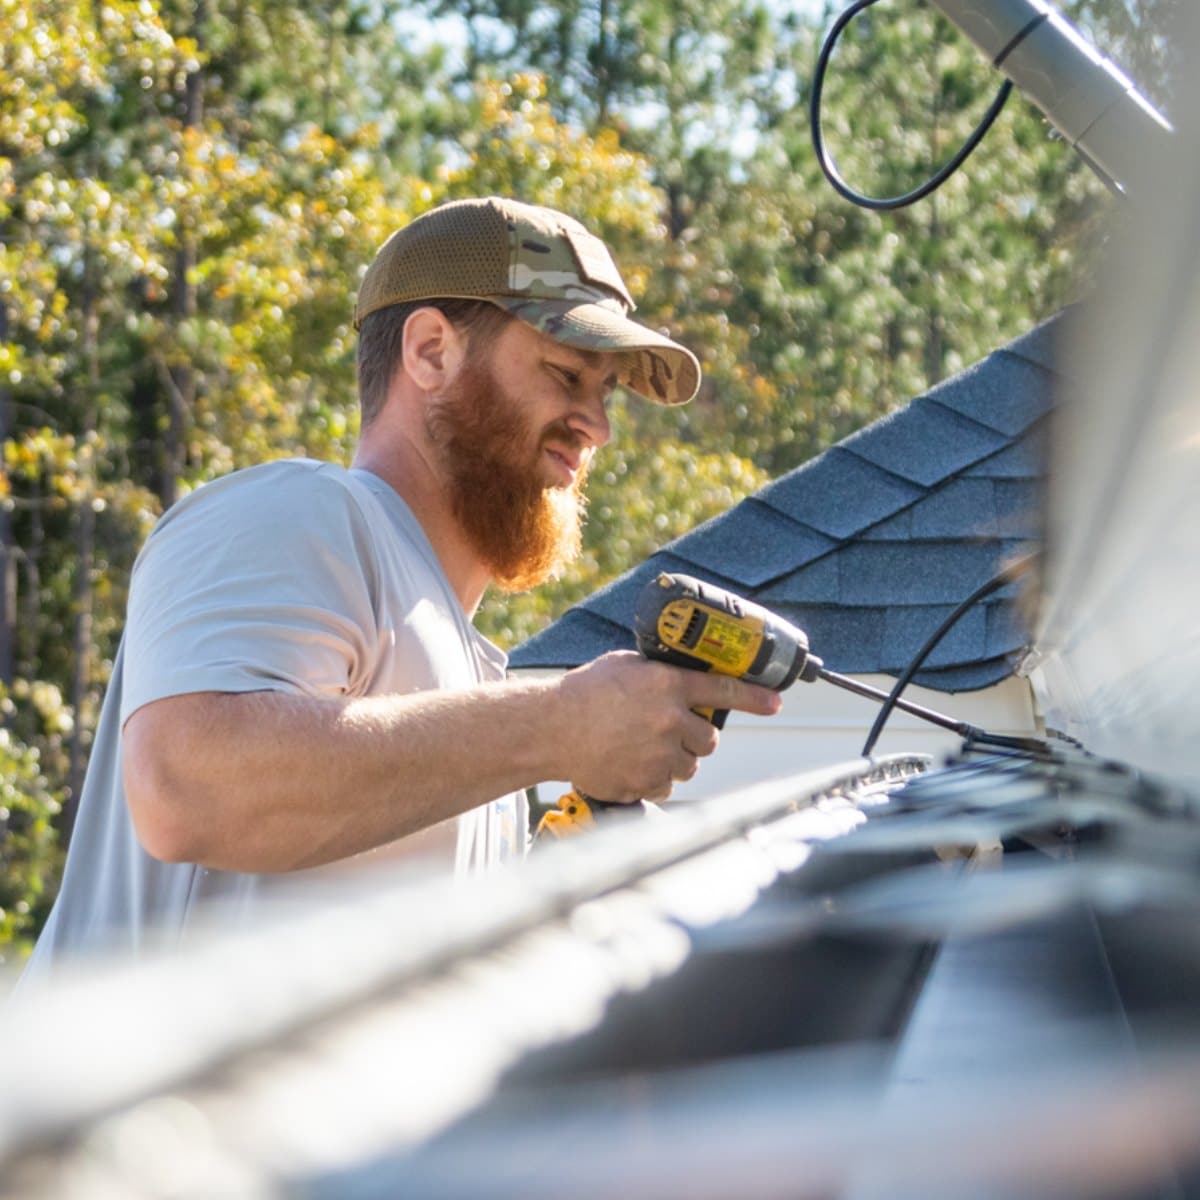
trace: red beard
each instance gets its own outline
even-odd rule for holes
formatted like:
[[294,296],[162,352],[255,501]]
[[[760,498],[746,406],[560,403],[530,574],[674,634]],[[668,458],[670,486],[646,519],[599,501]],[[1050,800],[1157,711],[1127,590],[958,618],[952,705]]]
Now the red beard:
[[450,498],[454,515],[500,590],[510,593],[525,591],[557,575],[579,554],[586,501],[582,493],[587,468],[582,466],[570,488],[548,487],[539,479],[545,444],[550,441],[581,451],[585,448],[576,434],[560,421],[544,429],[536,441],[522,415],[520,400],[503,391],[488,364],[465,363],[454,383],[428,409],[425,425],[433,443],[440,448],[450,484]]

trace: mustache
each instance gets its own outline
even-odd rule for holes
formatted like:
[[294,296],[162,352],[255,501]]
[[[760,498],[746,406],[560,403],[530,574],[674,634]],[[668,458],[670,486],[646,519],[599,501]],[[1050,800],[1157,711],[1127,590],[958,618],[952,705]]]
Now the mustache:
[[556,420],[546,427],[541,436],[541,445],[544,446],[551,442],[562,445],[573,452],[582,456],[588,451],[590,444],[587,439],[582,437],[562,420]]

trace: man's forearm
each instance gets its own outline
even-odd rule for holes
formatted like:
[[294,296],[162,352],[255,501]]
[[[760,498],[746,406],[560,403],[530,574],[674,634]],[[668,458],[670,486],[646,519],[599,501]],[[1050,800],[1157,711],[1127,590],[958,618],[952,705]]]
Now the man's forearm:
[[126,791],[140,838],[151,853],[168,861],[192,861],[224,870],[277,871],[324,864],[379,846],[556,773],[547,716],[552,712],[551,682],[483,685],[469,692],[325,700],[268,691],[242,694],[198,693],[155,702],[130,717],[124,736]]

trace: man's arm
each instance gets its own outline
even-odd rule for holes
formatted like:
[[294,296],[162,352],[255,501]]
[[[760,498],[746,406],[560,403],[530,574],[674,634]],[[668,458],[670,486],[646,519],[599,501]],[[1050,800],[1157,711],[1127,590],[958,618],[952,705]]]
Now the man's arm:
[[780,708],[778,694],[731,678],[677,669],[619,651],[553,680],[495,683],[466,691],[330,700],[268,690],[241,694],[202,692],[152,701],[130,715],[123,732],[125,790],[138,836],[148,853],[167,861],[187,861],[218,869],[261,872],[313,867],[377,847],[542,779],[569,779],[589,794],[620,801],[666,798],[672,782],[692,778],[699,758],[715,750],[718,732],[692,709],[715,706],[769,716]]

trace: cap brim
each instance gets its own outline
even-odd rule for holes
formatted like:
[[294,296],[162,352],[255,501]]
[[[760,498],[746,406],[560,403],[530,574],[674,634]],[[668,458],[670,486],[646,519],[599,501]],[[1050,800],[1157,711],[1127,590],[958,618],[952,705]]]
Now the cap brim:
[[623,358],[620,383],[650,400],[666,405],[682,404],[692,399],[698,391],[701,377],[699,362],[690,350],[666,337],[600,304],[562,300],[540,299],[533,301],[526,297],[490,296],[488,300],[558,341],[574,348],[621,354]]

